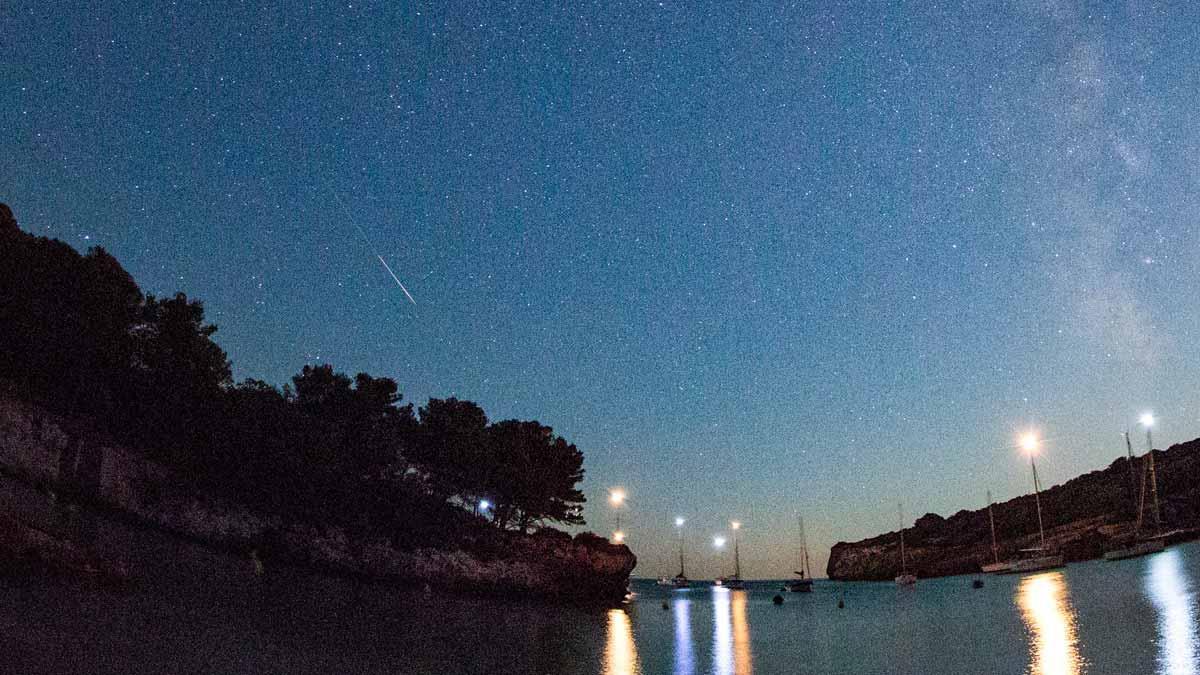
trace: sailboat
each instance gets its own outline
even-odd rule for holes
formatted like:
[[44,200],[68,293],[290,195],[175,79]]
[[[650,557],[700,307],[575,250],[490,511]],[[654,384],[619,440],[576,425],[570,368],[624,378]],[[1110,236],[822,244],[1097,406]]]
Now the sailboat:
[[1055,568],[1063,566],[1065,558],[1060,554],[1049,553],[1046,548],[1042,515],[1040,504],[1040,487],[1034,457],[1039,444],[1037,437],[1032,434],[1028,434],[1022,440],[1022,445],[1030,457],[1035,493],[1039,531],[1040,546],[1038,548],[1024,549],[1019,552],[1024,556],[1011,561],[1007,573],[1023,573]]
[[[1162,531],[1155,466],[1152,445],[1150,441],[1150,430],[1147,424],[1147,438],[1149,449],[1147,455],[1147,460],[1143,465],[1143,469],[1134,538],[1133,543],[1122,548],[1106,551],[1103,556],[1106,561],[1112,561],[1143,556],[1163,551],[1165,547],[1165,535]],[[1145,491],[1147,478],[1149,479],[1153,503],[1153,512],[1155,524],[1155,536],[1139,539],[1145,508]],[[1128,450],[1129,446],[1128,431],[1125,435]]]
[[813,584],[810,567],[803,521],[803,517],[799,517],[799,525],[801,544],[801,555],[799,561],[799,570],[795,571],[799,578],[788,580],[784,585],[784,590],[791,592],[812,592]]
[[1009,570],[1011,566],[1011,562],[999,560],[992,504],[992,498],[989,490],[987,494],[989,523],[990,525],[992,548],[994,561],[992,563],[981,565],[982,572],[992,574],[1005,572]]
[[740,527],[740,523],[735,521],[731,526],[734,533],[734,574],[731,576],[722,577],[715,580],[714,584],[731,590],[744,590],[745,584],[741,577],[740,572],[739,542],[738,533]]
[[[681,528],[679,531],[679,573],[673,577],[669,578],[664,576],[658,579],[658,585],[663,586],[668,586],[677,589],[687,589],[690,585],[690,580],[685,576],[684,558],[683,533]],[[677,519],[677,527],[682,527],[683,519]]]
[[904,539],[903,510],[902,503],[899,507],[900,529],[900,551],[901,573],[895,579],[895,583],[900,586],[910,586],[915,584],[917,580],[916,576],[907,572]]

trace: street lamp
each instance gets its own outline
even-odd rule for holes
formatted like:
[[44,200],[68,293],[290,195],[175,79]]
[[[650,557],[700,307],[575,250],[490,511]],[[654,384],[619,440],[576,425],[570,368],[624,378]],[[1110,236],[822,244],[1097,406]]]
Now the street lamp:
[[724,536],[715,536],[713,539],[713,544],[714,548],[720,549],[724,547],[727,541]]
[[685,522],[684,517],[675,517],[675,524],[678,532],[680,568],[679,577],[685,577],[684,562],[684,545],[683,532],[682,528]]
[[1151,432],[1151,428],[1155,422],[1155,416],[1150,412],[1146,412],[1141,415],[1140,420],[1141,424],[1146,427],[1148,468],[1150,473],[1151,489],[1154,505],[1154,512],[1156,527],[1161,533],[1161,520],[1159,503],[1157,489],[1157,484]]
[[1038,436],[1032,432],[1027,432],[1020,437],[1020,445],[1030,457],[1032,471],[1035,490],[1035,500],[1037,508],[1041,548],[1044,552],[1045,546],[1044,530],[1043,523],[1042,514],[1040,506],[1040,486],[1036,470],[1035,456],[1039,449],[1040,442]]
[[627,498],[627,494],[623,488],[611,488],[609,491],[609,501],[616,513],[616,526],[613,534],[613,538],[616,543],[623,543],[625,535],[621,528],[621,507],[625,502]]

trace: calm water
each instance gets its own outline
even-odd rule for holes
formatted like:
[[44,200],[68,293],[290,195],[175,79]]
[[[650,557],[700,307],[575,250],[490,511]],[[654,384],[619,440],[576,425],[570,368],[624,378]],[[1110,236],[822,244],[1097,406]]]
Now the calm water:
[[[265,578],[254,577],[249,561],[216,554],[162,536],[130,532],[115,523],[95,521],[82,530],[100,546],[135,551],[135,564],[145,581],[132,591],[119,593],[73,583],[0,581],[0,671],[19,673],[191,673],[518,673],[579,674],[672,673],[1189,673],[1197,671],[1196,583],[1200,576],[1200,546],[1190,543],[1144,559],[1076,564],[1060,571],[1022,577],[989,577],[983,589],[971,589],[971,577],[921,581],[915,589],[897,589],[892,584],[818,582],[812,595],[786,594],[782,607],[771,604],[779,584],[758,582],[742,593],[704,587],[678,592],[635,581],[636,598],[625,609],[592,611],[547,607],[531,603],[448,599],[414,590],[321,577],[294,570],[269,569]],[[837,609],[838,596],[844,594],[845,609]]]

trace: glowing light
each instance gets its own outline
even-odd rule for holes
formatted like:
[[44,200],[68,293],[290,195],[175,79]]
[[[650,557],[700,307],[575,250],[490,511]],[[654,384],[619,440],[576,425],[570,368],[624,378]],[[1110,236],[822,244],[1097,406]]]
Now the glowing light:
[[717,536],[713,538],[713,546],[716,548],[723,548],[726,543],[726,538],[722,536]]
[[487,500],[480,500],[479,505],[480,510],[485,510],[491,508],[491,503]]
[[747,611],[748,605],[746,593],[735,594],[727,592],[714,593],[713,600],[714,630],[712,651],[713,655],[713,672],[719,675],[749,675],[752,671],[752,659],[750,645],[750,632]]
[[1140,420],[1141,424],[1146,427],[1152,427],[1155,422],[1155,418],[1152,413],[1148,412],[1141,415]]
[[676,527],[681,527],[685,524],[685,519],[681,517],[676,517],[675,519],[675,523]]
[[1196,674],[1197,652],[1196,638],[1197,630],[1193,594],[1186,576],[1180,565],[1180,556],[1177,550],[1169,550],[1151,557],[1144,583],[1152,601],[1159,613],[1158,629],[1159,635],[1159,672],[1183,675]]
[[619,488],[615,488],[610,491],[609,501],[615,507],[619,507],[625,500],[627,496],[625,491]]
[[1022,578],[1017,590],[1017,601],[1030,636],[1030,673],[1037,675],[1070,675],[1082,672],[1083,662],[1079,654],[1074,610],[1069,606],[1067,589],[1062,572],[1054,572]]
[[1038,436],[1034,433],[1030,432],[1022,435],[1020,439],[1020,444],[1027,454],[1035,454],[1038,450],[1040,443]]
[[625,532],[617,530],[613,534],[613,541],[616,543],[623,543],[625,540]]
[[738,521],[732,521],[731,524],[731,528],[734,530],[739,530],[742,524]]
[[676,675],[693,675],[695,671],[690,618],[690,601],[686,599],[680,599],[674,601],[675,639],[675,667],[674,671]]
[[604,656],[604,666],[603,675],[636,675],[642,672],[636,647],[631,620],[623,609],[613,609],[608,612],[607,638]]
[[747,615],[747,593],[736,594],[731,598],[734,669],[735,675],[750,675],[752,671],[752,660],[750,646],[750,633]]

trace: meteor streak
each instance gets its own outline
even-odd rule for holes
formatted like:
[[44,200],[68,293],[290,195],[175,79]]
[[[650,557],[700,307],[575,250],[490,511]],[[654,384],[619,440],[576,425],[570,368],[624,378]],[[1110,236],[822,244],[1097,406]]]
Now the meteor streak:
[[385,260],[381,254],[379,254],[362,228],[354,219],[352,215],[336,191],[331,189],[330,191],[345,215],[348,221],[351,222],[362,238],[367,247],[376,257],[403,292],[407,298],[414,306],[417,304],[412,296],[396,274]]
[[415,301],[404,285],[381,255],[376,254],[377,259],[382,263],[384,267],[396,282],[412,304],[416,305]]

